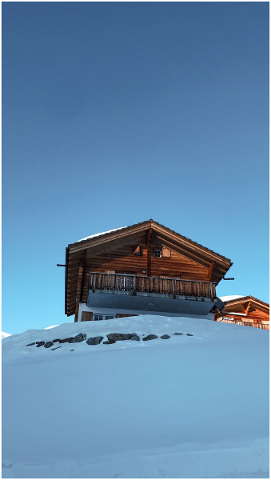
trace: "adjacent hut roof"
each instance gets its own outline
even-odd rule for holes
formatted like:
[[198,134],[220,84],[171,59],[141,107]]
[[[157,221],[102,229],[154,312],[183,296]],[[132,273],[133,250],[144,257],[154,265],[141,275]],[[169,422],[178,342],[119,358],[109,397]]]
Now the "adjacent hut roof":
[[66,250],[66,271],[65,294],[65,313],[69,316],[75,312],[76,300],[77,280],[79,272],[79,267],[86,250],[93,249],[93,254],[101,247],[106,245],[110,248],[120,244],[126,244],[130,241],[134,243],[137,238],[142,237],[142,234],[147,233],[151,229],[156,232],[164,243],[170,248],[174,249],[180,253],[211,269],[212,273],[211,281],[218,283],[226,273],[232,264],[231,260],[172,230],[151,219],[146,221],[135,224],[131,226],[119,228],[98,234],[92,235],[69,245]]
[[259,310],[269,315],[269,304],[249,295],[250,296],[235,296],[235,298],[232,298],[227,301],[226,299],[228,297],[219,297],[224,301],[226,301],[226,305],[222,310],[229,313],[244,313],[248,314],[254,310]]

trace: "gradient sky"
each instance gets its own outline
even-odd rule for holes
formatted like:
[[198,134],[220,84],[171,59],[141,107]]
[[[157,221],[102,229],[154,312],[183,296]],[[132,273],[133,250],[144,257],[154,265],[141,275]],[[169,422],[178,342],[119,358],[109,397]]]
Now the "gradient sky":
[[65,246],[89,235],[139,222],[150,218],[231,259],[235,263],[226,276],[235,277],[235,281],[221,281],[217,289],[218,295],[252,295],[268,303],[268,56],[268,2],[167,2],[106,3],[76,2],[3,2],[2,6],[3,38],[3,310],[2,330],[12,334],[74,320],[64,315],[64,268],[56,267],[56,263],[65,263]]

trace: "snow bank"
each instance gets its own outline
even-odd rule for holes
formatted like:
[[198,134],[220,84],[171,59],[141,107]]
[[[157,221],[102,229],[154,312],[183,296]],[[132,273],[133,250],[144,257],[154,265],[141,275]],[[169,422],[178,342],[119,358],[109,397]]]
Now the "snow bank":
[[2,331],[2,339],[5,338],[9,337],[10,336],[12,335],[8,333],[6,333]]
[[229,296],[225,296],[219,297],[223,302],[227,302],[233,300],[240,299],[238,298],[243,298],[246,296],[242,295],[231,295]]
[[99,233],[94,234],[86,237],[77,241],[76,243],[80,242],[93,238],[104,235],[110,233],[126,228],[128,227],[120,227],[115,229],[114,229]]
[[[193,478],[205,477],[228,478],[268,477],[268,332],[260,329],[195,319],[147,316],[60,325],[48,330],[32,330],[3,339],[3,477],[48,478],[87,478],[150,477]],[[26,345],[35,341],[46,341],[73,336],[79,333],[86,333],[87,337],[112,333],[138,333],[140,341],[121,341],[111,344],[87,345],[85,341],[80,343],[65,343],[55,350]],[[142,337],[151,333],[159,337],[150,341],[142,341]],[[171,335],[169,339],[160,339],[163,334]]]

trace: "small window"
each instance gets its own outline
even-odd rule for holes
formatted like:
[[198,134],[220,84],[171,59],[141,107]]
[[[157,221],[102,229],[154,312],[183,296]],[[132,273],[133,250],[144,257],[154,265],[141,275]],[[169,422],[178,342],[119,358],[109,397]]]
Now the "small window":
[[157,258],[162,256],[162,254],[161,250],[156,249],[155,251],[154,249],[154,256],[157,257]]
[[114,315],[108,315],[98,314],[94,314],[93,320],[96,321],[106,320],[113,319],[114,317]]

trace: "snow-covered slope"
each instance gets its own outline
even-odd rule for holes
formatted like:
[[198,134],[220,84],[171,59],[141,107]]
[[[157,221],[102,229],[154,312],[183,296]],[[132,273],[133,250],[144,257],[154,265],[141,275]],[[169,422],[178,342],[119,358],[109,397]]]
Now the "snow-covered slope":
[[[150,316],[140,316],[97,322],[66,324],[43,330],[33,330],[6,338],[3,343],[3,477],[89,478],[148,477],[162,478],[239,477],[268,477],[268,331],[206,320]],[[141,339],[121,341],[111,344],[88,345],[85,340],[77,343],[56,343],[48,348],[25,345],[39,341],[46,342],[75,336],[80,333],[88,337],[102,336],[105,342],[108,333],[135,333]],[[148,341],[142,341],[149,333],[159,337]],[[159,338],[165,334],[170,335],[167,339]]]
[[2,339],[5,338],[9,337],[11,334],[7,333],[2,331]]

